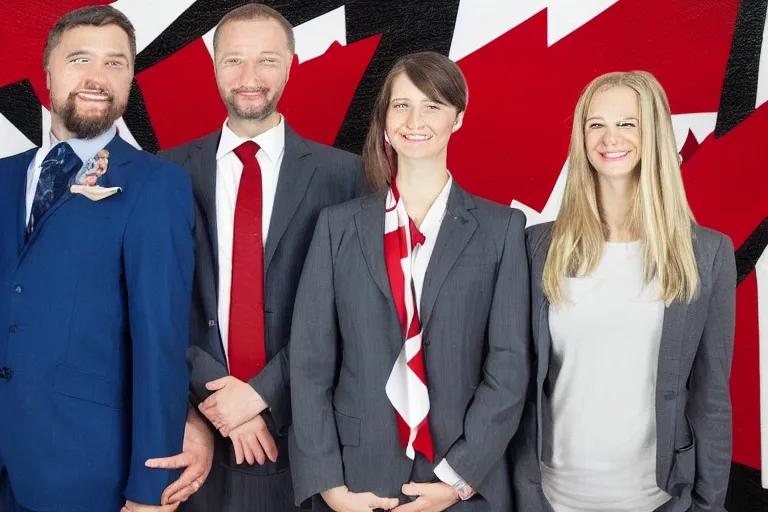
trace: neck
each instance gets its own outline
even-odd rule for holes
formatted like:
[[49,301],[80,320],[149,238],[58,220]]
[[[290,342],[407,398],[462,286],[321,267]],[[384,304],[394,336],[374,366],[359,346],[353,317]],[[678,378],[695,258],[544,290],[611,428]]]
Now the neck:
[[629,179],[599,180],[599,197],[601,213],[603,220],[608,228],[609,233],[608,238],[608,242],[628,242],[635,239],[635,234],[631,232],[631,228],[627,222],[627,214],[630,206],[631,198],[631,183]]
[[419,227],[426,214],[443,189],[449,177],[446,166],[445,158],[429,160],[414,160],[398,157],[397,187],[407,212]]
[[51,131],[56,138],[60,142],[64,142],[70,139],[77,138],[76,134],[71,132],[66,129],[62,120],[59,116],[52,112],[51,115]]
[[229,117],[227,124],[231,131],[236,135],[243,138],[250,139],[262,134],[278,125],[282,116],[278,112],[274,112],[266,118],[262,120],[244,119],[233,116]]

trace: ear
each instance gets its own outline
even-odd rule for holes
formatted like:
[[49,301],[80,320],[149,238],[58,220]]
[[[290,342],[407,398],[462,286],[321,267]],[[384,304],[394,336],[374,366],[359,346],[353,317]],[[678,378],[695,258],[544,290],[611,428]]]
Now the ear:
[[465,112],[463,111],[458,113],[452,129],[452,133],[454,133],[460,129],[463,123],[463,120]]
[[50,72],[48,71],[46,71],[46,87],[50,92],[51,86],[51,79]]
[[384,139],[386,143],[391,144],[390,140],[386,131],[384,131]]

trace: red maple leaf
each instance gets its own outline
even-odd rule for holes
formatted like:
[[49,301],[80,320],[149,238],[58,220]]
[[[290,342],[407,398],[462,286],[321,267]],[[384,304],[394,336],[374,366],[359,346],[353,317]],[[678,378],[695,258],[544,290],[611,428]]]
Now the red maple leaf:
[[[210,55],[202,40],[198,39],[175,54],[137,75],[149,116],[161,148],[167,148],[195,139],[220,128],[226,116],[215,81]],[[344,119],[346,112],[360,80],[378,44],[380,37],[375,36],[344,47],[336,42],[321,56],[299,65],[295,57],[291,70],[291,75],[280,103],[280,110],[294,129],[303,136],[322,143],[332,145]]]

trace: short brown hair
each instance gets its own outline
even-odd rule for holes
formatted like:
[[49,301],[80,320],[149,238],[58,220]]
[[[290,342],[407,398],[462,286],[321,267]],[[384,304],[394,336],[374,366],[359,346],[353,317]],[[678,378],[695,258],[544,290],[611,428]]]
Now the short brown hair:
[[109,25],[115,25],[121,28],[128,36],[131,52],[131,60],[135,62],[136,52],[136,40],[134,27],[127,17],[120,11],[111,6],[105,5],[83,7],[72,11],[60,18],[49,32],[43,58],[45,70],[48,70],[50,56],[53,50],[60,42],[65,32],[72,28],[80,26],[90,26],[101,27]]
[[468,89],[464,75],[456,64],[446,56],[433,52],[420,52],[407,55],[398,60],[387,75],[374,105],[371,122],[363,148],[362,157],[368,182],[374,191],[383,189],[391,185],[396,158],[393,151],[388,154],[384,139],[386,118],[395,78],[404,73],[413,83],[420,90],[432,101],[454,107],[458,113],[466,111],[468,96]]
[[221,29],[228,23],[239,21],[274,20],[278,22],[285,32],[288,42],[288,48],[292,56],[295,52],[295,38],[292,25],[277,11],[270,7],[260,3],[250,3],[228,12],[220,21],[215,29],[213,38],[214,54],[217,50]]

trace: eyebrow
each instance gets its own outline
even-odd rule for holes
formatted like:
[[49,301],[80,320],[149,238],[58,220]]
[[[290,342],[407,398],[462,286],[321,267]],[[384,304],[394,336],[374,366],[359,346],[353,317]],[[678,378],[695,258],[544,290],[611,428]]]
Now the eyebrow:
[[[601,116],[594,116],[589,118],[584,122],[588,122],[594,120],[606,120]],[[621,117],[620,119],[623,121],[628,121],[632,120],[638,122],[639,122],[639,120],[632,116],[628,116],[630,117]]]
[[[430,98],[426,98],[421,100],[421,103],[435,103],[443,105],[445,104],[441,102],[429,99]],[[402,101],[411,101],[410,99],[406,98],[394,98],[390,100],[390,104],[391,102]]]
[[[66,58],[69,59],[77,57],[89,57],[94,56],[94,53],[85,50],[76,51],[68,54]],[[106,55],[107,57],[112,58],[124,58],[127,62],[128,58],[124,53],[120,52],[111,52]]]

